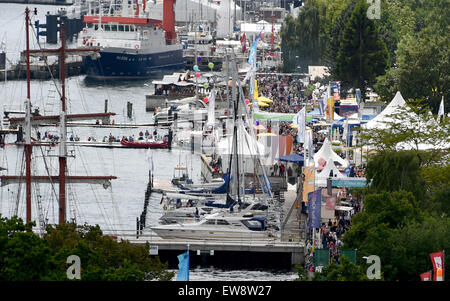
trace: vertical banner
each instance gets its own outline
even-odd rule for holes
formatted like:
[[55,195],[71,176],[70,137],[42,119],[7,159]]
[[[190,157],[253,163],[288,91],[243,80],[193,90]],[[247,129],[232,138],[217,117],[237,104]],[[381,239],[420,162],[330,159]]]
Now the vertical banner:
[[293,141],[293,136],[285,136],[286,142],[286,152],[285,150],[286,155],[290,155],[292,153]]
[[360,89],[356,89],[356,97],[358,106],[358,110],[360,107],[361,97],[361,93]]
[[321,207],[322,193],[321,189],[318,189],[318,190],[308,193],[308,228],[312,228],[319,229],[321,225]]
[[286,136],[279,136],[279,157],[285,156],[286,142]]
[[304,167],[303,170],[305,177],[303,185],[303,201],[306,205],[308,202],[308,193],[313,192],[315,188],[315,170],[314,166],[310,166],[312,167]]
[[332,83],[331,81],[331,86],[333,98],[336,102],[336,100],[340,100],[340,92],[341,88],[340,81],[333,81]]
[[279,136],[272,136],[270,137],[272,140],[271,142],[272,148],[271,147],[272,152],[272,162],[274,161],[276,157],[281,157],[278,154]]
[[444,281],[444,252],[442,251],[440,252],[431,253],[430,256],[433,266],[434,270],[433,277],[433,281]]
[[327,121],[328,123],[332,123],[334,119],[334,102],[333,97],[329,97],[327,101]]
[[421,281],[432,281],[431,272],[432,271],[430,271],[420,274]]
[[186,252],[179,255],[177,257],[179,261],[178,267],[179,269],[179,271],[177,275],[176,281],[189,281],[189,248]]
[[335,210],[336,206],[336,198],[332,196],[328,196],[327,198],[326,196],[326,208],[331,210]]

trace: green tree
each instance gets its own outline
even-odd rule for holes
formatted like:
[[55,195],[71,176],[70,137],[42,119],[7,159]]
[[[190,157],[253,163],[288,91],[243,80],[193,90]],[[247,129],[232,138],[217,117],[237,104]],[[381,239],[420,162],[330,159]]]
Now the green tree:
[[[396,67],[392,68],[384,75],[379,76],[374,88],[381,97],[386,100],[392,98],[396,91],[401,91],[406,99],[424,99],[426,103],[431,109],[434,114],[437,114],[442,97],[448,99],[450,95],[450,50],[447,48],[450,43],[450,34],[441,35],[430,29],[426,29],[418,36],[408,35],[403,38],[398,45]],[[450,108],[450,104],[446,100],[445,107],[446,113]]]
[[420,164],[419,159],[415,153],[410,151],[403,151],[399,152],[391,151],[380,153],[375,155],[368,161],[365,175],[368,182],[371,182],[370,187],[371,191],[379,192],[384,191],[391,192],[403,190],[411,192],[420,199],[424,194],[423,188],[424,182],[420,172]]
[[49,280],[55,278],[55,264],[49,248],[45,241],[31,231],[33,223],[24,224],[22,219],[15,217],[8,219],[0,216],[0,280],[7,281],[21,281],[44,280]]
[[65,224],[54,226],[47,226],[43,239],[32,232],[33,223],[24,224],[22,220],[16,217],[9,219],[0,216],[0,280],[17,281],[67,280],[66,271],[68,267],[66,262],[68,255],[76,255],[80,257],[81,263],[81,274],[82,280],[128,281],[161,280],[167,281],[173,279],[174,273],[167,271],[167,264],[160,262],[159,258],[153,259],[149,256],[150,244],[140,245],[131,244],[127,241],[116,242],[113,238],[104,235],[98,225],[94,226],[85,225],[79,226],[75,224]]
[[343,80],[343,91],[351,87],[357,88],[361,88],[362,99],[365,99],[366,92],[367,88],[372,86],[376,81],[376,77],[384,74],[388,66],[389,54],[385,43],[379,36],[379,30],[377,25],[374,21],[367,18],[367,12],[368,6],[365,1],[359,1],[355,6],[349,19],[344,28],[341,42],[336,61],[336,68],[332,77]]

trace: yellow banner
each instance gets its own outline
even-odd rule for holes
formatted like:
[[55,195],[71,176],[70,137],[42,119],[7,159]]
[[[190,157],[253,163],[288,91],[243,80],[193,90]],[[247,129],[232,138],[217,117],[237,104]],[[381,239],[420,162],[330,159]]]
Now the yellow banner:
[[258,89],[257,80],[255,80],[254,87],[254,94],[253,99],[258,99],[259,95],[258,97]]
[[313,192],[315,189],[315,169],[314,165],[309,167],[303,168],[303,172],[305,176],[305,179],[303,185],[303,202],[308,203],[308,193]]

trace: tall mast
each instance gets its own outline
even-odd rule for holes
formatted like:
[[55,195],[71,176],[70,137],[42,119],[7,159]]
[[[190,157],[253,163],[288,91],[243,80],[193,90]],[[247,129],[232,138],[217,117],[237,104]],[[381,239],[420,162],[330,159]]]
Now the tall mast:
[[26,53],[27,75],[27,98],[26,102],[25,131],[25,146],[26,168],[26,223],[31,222],[31,163],[32,146],[31,143],[31,110],[30,83],[31,79],[30,72],[30,58],[29,35],[29,11],[28,6],[25,11],[26,29]]
[[66,140],[67,135],[66,120],[65,78],[65,23],[61,23],[61,44],[60,65],[60,69],[61,91],[62,92],[61,99],[61,106],[60,129],[60,133],[59,156],[59,202],[60,204],[59,209],[59,224],[63,224],[65,222],[66,208],[66,189],[65,176],[66,172],[67,150]]

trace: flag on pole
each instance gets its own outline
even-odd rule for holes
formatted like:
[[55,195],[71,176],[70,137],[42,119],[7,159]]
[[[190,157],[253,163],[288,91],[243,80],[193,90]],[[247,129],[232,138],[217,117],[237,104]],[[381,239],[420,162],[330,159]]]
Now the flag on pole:
[[186,252],[179,255],[177,257],[179,261],[178,267],[179,269],[176,280],[179,281],[189,281],[189,247],[188,250]]
[[208,98],[208,116],[207,125],[214,125],[215,121],[215,95],[214,88],[212,88],[210,92],[210,94]]
[[434,270],[433,277],[433,281],[444,281],[444,252],[442,251],[440,252],[431,253],[430,256],[433,266]]
[[304,154],[304,166],[311,166],[311,164],[314,165],[313,156],[313,147],[312,130],[307,130],[305,131]]
[[308,193],[308,220],[307,224],[308,228],[316,228],[316,229],[320,228],[321,224],[321,209],[322,191],[323,190],[319,189],[318,190]]
[[305,139],[306,121],[306,106],[305,106],[294,116],[293,120],[293,124],[297,125],[298,126],[297,141],[297,142],[302,143],[304,143]]
[[438,121],[439,121],[441,116],[444,116],[444,96],[442,96],[442,99],[439,107],[438,116]]

